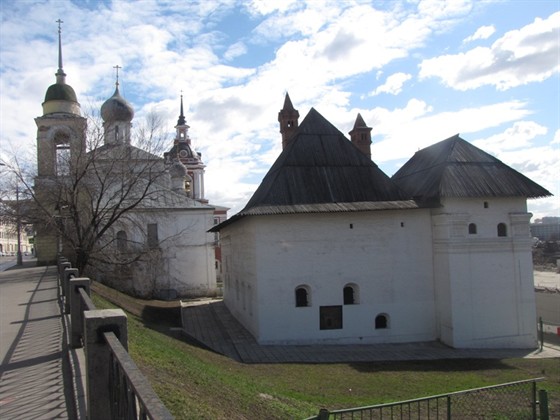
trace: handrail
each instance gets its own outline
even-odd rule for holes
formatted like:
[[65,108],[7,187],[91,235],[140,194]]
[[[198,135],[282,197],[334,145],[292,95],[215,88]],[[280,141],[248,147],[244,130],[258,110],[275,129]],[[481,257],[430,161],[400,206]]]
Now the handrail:
[[172,419],[173,417],[157,396],[126,350],[124,348],[116,336],[114,332],[104,332],[104,337],[111,350],[112,356],[111,371],[111,379],[110,384],[112,388],[111,393],[113,413],[114,418],[121,418],[128,419],[132,418],[167,419]]
[[93,310],[97,309],[94,304],[87,292],[85,288],[81,287],[78,288],[78,289],[83,305],[84,310]]
[[127,351],[128,344],[127,317],[121,309],[98,310],[90,297],[90,278],[79,278],[77,269],[72,268],[65,259],[60,257],[58,267],[59,279],[65,306],[65,312],[70,314],[71,346],[75,348],[83,347],[86,358],[87,400],[87,417],[91,420],[120,419],[128,420],[137,419],[167,420],[174,418],[152,389],[151,385],[138,368]]

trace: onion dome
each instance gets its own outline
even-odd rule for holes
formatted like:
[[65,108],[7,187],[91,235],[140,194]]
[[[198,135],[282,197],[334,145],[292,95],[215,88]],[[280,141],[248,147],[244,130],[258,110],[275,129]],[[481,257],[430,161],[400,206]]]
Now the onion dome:
[[128,122],[132,121],[134,114],[134,110],[130,103],[123,98],[120,94],[118,87],[118,82],[114,93],[112,97],[105,101],[101,108],[101,116],[104,121],[105,122],[124,121]]
[[188,174],[187,169],[179,160],[175,160],[173,164],[171,166],[169,170],[170,176],[173,178],[183,178]]

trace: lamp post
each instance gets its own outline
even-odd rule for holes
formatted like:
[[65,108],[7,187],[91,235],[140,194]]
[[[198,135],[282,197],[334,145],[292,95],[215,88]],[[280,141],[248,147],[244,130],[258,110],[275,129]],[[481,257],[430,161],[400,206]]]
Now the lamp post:
[[16,265],[20,266],[24,263],[22,261],[21,244],[21,219],[19,197],[19,185],[16,185],[16,221],[17,243],[17,256]]

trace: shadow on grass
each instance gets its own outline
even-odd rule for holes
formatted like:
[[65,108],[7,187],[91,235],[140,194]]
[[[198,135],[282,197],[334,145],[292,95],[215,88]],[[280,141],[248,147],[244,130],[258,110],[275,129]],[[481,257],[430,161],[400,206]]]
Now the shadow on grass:
[[440,359],[438,360],[400,361],[372,362],[365,362],[351,363],[348,365],[360,373],[371,373],[391,371],[396,372],[454,372],[459,371],[466,372],[470,371],[505,370],[512,368],[500,359]]

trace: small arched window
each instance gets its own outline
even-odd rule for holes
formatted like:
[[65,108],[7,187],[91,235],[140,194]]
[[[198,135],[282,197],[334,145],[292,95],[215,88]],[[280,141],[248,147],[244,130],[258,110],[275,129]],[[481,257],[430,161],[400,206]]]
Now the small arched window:
[[388,316],[385,314],[380,314],[376,316],[375,321],[375,329],[387,329],[388,327]]
[[507,235],[507,225],[504,223],[499,223],[497,226],[497,233],[498,237],[506,237]]
[[345,305],[350,305],[359,303],[358,286],[355,284],[347,284],[343,289],[343,301]]
[[122,252],[126,251],[128,242],[127,240],[127,236],[126,231],[122,230],[117,232],[116,236],[117,244],[117,249]]
[[296,307],[306,307],[310,306],[310,294],[308,288],[305,286],[300,286],[295,289],[295,299]]
[[477,227],[475,223],[470,223],[468,226],[468,233],[471,234],[477,234]]

